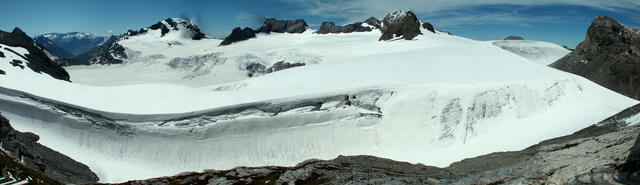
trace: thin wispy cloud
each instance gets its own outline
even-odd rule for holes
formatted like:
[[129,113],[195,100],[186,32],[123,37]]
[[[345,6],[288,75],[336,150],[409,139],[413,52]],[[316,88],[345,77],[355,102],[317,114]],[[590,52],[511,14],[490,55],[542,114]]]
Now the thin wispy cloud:
[[[395,1],[377,0],[280,0],[284,2],[296,4],[303,8],[300,13],[311,15],[320,15],[344,20],[345,23],[350,22],[361,21],[371,16],[381,17],[392,11],[399,10],[411,10],[415,13],[423,17],[435,17],[434,22],[442,23],[442,26],[452,26],[461,24],[488,23],[492,21],[505,22],[510,22],[525,25],[529,22],[539,22],[540,20],[553,21],[554,19],[547,16],[535,16],[519,14],[517,11],[509,13],[505,12],[496,13],[488,12],[484,14],[478,14],[478,12],[471,12],[456,14],[450,14],[449,11],[468,10],[478,7],[500,5],[531,6],[538,6],[561,5],[581,6],[608,11],[627,12],[638,12],[640,9],[640,1],[636,0],[488,0],[484,1],[470,0],[458,0],[454,1],[450,0],[399,0]],[[448,14],[447,21],[436,20],[443,14]]]

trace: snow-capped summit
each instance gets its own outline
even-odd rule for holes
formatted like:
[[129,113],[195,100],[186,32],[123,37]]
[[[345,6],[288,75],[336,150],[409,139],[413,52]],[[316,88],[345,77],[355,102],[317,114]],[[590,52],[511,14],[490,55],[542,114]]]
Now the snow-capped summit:
[[201,40],[208,37],[200,30],[196,24],[180,18],[168,18],[148,27],[142,28],[137,31],[133,30],[130,30],[120,36],[112,36],[106,39],[103,43],[76,57],[77,64],[86,65],[97,64],[106,65],[123,63],[124,60],[128,58],[124,48],[119,42],[124,40],[135,43],[144,43],[152,45],[163,45],[161,46],[181,45],[184,43],[196,40]]
[[[137,31],[129,30],[125,35],[125,39],[132,36],[143,35],[149,35],[162,37],[181,38],[185,38],[195,40],[199,40],[207,37],[198,27],[196,24],[180,18],[168,18],[148,27],[144,28]],[[153,32],[160,32],[156,33]]]

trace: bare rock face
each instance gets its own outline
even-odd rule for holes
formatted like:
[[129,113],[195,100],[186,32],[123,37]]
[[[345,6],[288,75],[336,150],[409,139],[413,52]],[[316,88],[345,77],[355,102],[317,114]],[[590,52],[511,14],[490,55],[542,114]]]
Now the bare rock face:
[[414,13],[410,11],[398,11],[388,14],[382,21],[382,25],[381,30],[383,34],[382,35],[379,40],[381,41],[385,41],[393,39],[400,39],[411,40],[415,37],[421,34],[420,29],[421,25],[420,22]]
[[[3,151],[0,155],[0,159],[7,160],[3,157],[9,157],[16,161],[20,161],[21,165],[16,166],[7,161],[0,163],[0,171],[10,170],[14,172],[13,174],[21,173],[24,178],[29,177],[42,178],[44,182],[51,181],[49,177],[61,182],[79,184],[94,183],[98,181],[97,175],[90,170],[89,167],[38,143],[39,137],[32,133],[22,133],[14,130],[6,118],[0,115],[0,145]],[[40,173],[46,175],[41,177]]]
[[237,42],[247,40],[253,38],[257,37],[256,36],[254,32],[255,31],[250,28],[246,27],[243,29],[239,28],[241,27],[236,27],[229,36],[228,36],[221,42],[219,46],[223,46],[231,44],[235,42]]
[[604,16],[599,16],[594,19],[587,32],[586,39],[576,47],[576,50],[552,64],[550,66],[555,68],[582,76],[600,85],[635,99],[640,100],[640,32],[636,31],[622,24],[611,18]]
[[309,27],[307,23],[302,19],[290,20],[280,20],[273,18],[267,18],[264,23],[263,26],[254,31],[257,33],[269,33],[273,32],[280,33],[303,33]]

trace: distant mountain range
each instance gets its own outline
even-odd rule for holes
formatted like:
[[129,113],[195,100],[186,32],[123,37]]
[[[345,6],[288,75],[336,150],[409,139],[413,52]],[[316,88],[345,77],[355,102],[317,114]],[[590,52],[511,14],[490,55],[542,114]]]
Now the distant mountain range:
[[74,57],[83,53],[87,51],[105,41],[109,37],[98,36],[91,34],[87,33],[75,32],[69,32],[67,33],[50,33],[39,35],[33,38],[44,37],[50,40],[58,46],[74,56]]

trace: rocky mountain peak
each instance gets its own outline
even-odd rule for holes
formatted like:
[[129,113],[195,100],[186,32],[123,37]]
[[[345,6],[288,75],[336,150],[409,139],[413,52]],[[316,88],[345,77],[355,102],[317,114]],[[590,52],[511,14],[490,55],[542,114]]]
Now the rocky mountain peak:
[[263,26],[254,31],[257,33],[261,32],[264,33],[269,33],[273,32],[280,33],[302,33],[308,29],[309,25],[303,19],[289,20],[280,20],[273,18],[267,18],[264,22]]
[[587,32],[585,40],[576,47],[575,51],[550,65],[552,67],[582,76],[603,86],[632,98],[640,100],[640,34],[632,29],[607,16],[598,16],[593,21]]
[[420,34],[422,34],[420,30],[421,24],[417,17],[413,12],[409,11],[404,11],[400,10],[389,14],[382,20],[382,25],[380,29],[383,34],[379,40],[390,40],[396,38],[408,40],[412,39]]
[[199,40],[207,37],[199,28],[196,24],[180,18],[168,18],[158,22],[146,28],[143,28],[137,31],[133,30],[128,30],[124,35],[126,40],[128,37],[145,34],[150,30],[160,30],[161,34],[161,38],[171,32],[178,32],[185,38],[189,38],[193,40]]
[[[608,47],[631,47],[637,49],[637,45],[640,37],[639,33],[635,32],[630,28],[607,16],[597,16],[593,21],[587,32],[586,38],[584,42],[580,44],[582,47],[578,46],[578,48],[584,49],[583,52],[595,52],[602,49],[611,49]],[[632,52],[628,54],[634,54]],[[637,53],[634,55],[637,56]]]

